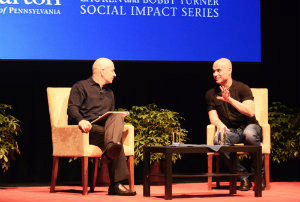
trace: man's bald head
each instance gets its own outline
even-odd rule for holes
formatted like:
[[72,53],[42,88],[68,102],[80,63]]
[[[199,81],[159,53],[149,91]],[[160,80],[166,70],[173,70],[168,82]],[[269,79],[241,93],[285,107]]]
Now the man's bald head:
[[104,86],[103,85],[112,83],[112,82],[115,76],[116,77],[114,64],[110,59],[104,58],[98,58],[94,63],[92,67],[93,74],[92,76],[94,81],[98,83],[99,83],[100,86]]
[[226,58],[223,58],[216,60],[213,65],[214,66],[219,66],[223,68],[228,68],[226,69],[232,70],[232,64],[230,60]]
[[113,62],[109,59],[105,58],[101,58],[97,59],[94,63],[92,67],[93,74],[96,74],[101,72],[99,71],[108,67],[114,66]]
[[213,76],[216,81],[217,84],[228,87],[229,88],[232,83],[232,65],[231,61],[226,58],[222,58],[217,60],[213,63]]

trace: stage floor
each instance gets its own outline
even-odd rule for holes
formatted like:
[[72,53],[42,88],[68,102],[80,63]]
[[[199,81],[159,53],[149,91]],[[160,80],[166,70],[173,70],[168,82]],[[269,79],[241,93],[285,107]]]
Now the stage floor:
[[[143,185],[135,185],[135,189],[137,192],[137,196],[111,196],[107,195],[107,191],[108,187],[96,187],[95,192],[90,193],[86,196],[81,195],[81,186],[56,186],[56,193],[49,193],[49,186],[26,186],[18,187],[0,186],[0,202],[54,202],[80,202],[84,201],[93,202],[105,201],[109,202],[116,201],[128,202],[153,201],[164,201],[164,186],[151,186],[151,197],[143,197]],[[205,202],[218,201],[223,202],[235,200],[239,202],[253,201],[274,202],[300,202],[300,182],[271,182],[271,189],[267,191],[263,191],[263,197],[254,197],[254,193],[252,190],[244,192],[238,190],[236,195],[229,195],[229,191],[225,188],[229,185],[226,183],[221,183],[222,189],[214,189],[210,191],[207,190],[207,183],[181,183],[173,184],[173,201],[198,201]]]

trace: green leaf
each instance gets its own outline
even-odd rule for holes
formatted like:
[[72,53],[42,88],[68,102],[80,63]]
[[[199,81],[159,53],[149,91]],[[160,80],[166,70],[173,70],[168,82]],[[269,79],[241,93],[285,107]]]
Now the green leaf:
[[[188,140],[187,135],[188,131],[182,128],[181,127],[180,120],[184,120],[184,118],[180,116],[178,112],[171,111],[167,109],[160,108],[155,104],[153,103],[146,106],[132,106],[129,111],[130,115],[126,117],[125,121],[130,124],[134,126],[135,134],[135,165],[136,165],[143,160],[143,154],[142,149],[144,145],[150,146],[153,145],[171,145],[172,131],[181,131],[182,135],[181,141],[184,143]],[[162,158],[162,154],[156,154],[151,156],[151,162],[156,161]],[[177,156],[172,157],[172,161],[174,162],[181,156],[175,155]]]
[[4,156],[3,154],[3,158],[5,162],[8,162],[8,159],[5,154]]
[[16,138],[16,136],[20,135],[21,131],[19,123],[20,121],[13,116],[11,114],[12,106],[4,104],[0,104],[0,160],[2,171],[5,172],[9,168],[10,162],[11,160],[15,160],[15,153],[20,154],[20,152]]
[[269,123],[271,127],[271,157],[272,161],[279,163],[287,161],[293,159],[299,159],[300,141],[300,136],[298,135],[300,132],[300,112],[299,108],[292,108],[285,105],[279,102],[272,102],[272,104],[269,108]]

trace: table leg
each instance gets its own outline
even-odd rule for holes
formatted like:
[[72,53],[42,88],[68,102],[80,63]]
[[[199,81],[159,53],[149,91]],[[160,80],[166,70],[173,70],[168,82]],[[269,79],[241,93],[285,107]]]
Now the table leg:
[[165,156],[166,162],[165,179],[165,200],[172,200],[172,153],[166,153]]
[[[232,173],[236,173],[237,161],[237,156],[236,152],[231,152],[230,154],[231,170]],[[231,178],[230,176],[230,194],[236,194],[237,187],[236,186],[237,177],[232,176]]]
[[262,167],[262,149],[260,146],[259,149],[256,153],[255,151],[254,159],[255,173],[255,197],[262,197],[262,171],[261,173]]
[[143,169],[143,196],[148,197],[150,196],[150,152],[144,150],[143,155],[144,160]]

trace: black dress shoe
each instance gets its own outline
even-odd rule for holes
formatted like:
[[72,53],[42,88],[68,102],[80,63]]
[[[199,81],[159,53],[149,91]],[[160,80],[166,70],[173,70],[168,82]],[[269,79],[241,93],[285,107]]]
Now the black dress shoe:
[[120,153],[122,149],[122,144],[118,143],[109,143],[106,148],[103,154],[102,153],[101,163],[109,163],[111,160],[116,158],[119,157]]
[[117,183],[114,185],[109,186],[108,193],[108,195],[115,195],[128,196],[132,196],[136,195],[136,191],[131,191],[124,186],[120,183]]
[[252,188],[252,184],[247,178],[243,178],[245,179],[242,179],[239,187],[239,190],[243,191],[247,191],[250,190],[251,186]]

